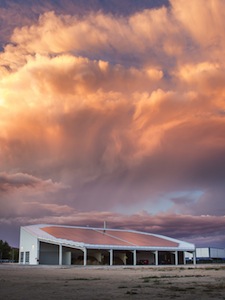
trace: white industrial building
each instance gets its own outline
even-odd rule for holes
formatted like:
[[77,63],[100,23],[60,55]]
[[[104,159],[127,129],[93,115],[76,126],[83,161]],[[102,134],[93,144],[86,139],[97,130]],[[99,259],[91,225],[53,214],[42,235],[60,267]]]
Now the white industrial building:
[[19,260],[20,264],[30,264],[35,265],[39,264],[54,265],[138,265],[142,264],[149,265],[161,265],[165,264],[176,265],[180,265],[185,264],[185,255],[188,251],[194,257],[193,262],[195,264],[195,245],[190,243],[171,238],[165,236],[130,230],[124,230],[104,228],[78,227],[72,226],[50,225],[43,224],[41,225],[22,226],[20,232],[20,247]]
[[[208,262],[224,262],[225,260],[225,250],[224,248],[206,247],[197,247],[196,250],[196,261],[201,263]],[[193,256],[189,253],[186,254],[186,259],[188,260],[192,260]]]

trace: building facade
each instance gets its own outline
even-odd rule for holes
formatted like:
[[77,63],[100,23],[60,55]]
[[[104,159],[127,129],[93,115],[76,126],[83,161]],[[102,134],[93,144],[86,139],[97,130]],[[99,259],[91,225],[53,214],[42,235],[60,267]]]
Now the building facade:
[[[199,263],[224,263],[225,261],[225,250],[224,248],[206,247],[197,247],[196,250],[196,262]],[[186,260],[189,261],[193,259],[192,255],[189,253],[187,253],[186,256]]]
[[21,227],[20,234],[20,247],[19,260],[20,264],[30,264],[35,265],[39,264],[52,265],[123,265],[180,265],[185,264],[185,253],[188,253],[194,257],[193,262],[195,264],[195,245],[182,241],[164,236],[130,230],[83,227],[51,225],[33,225]]

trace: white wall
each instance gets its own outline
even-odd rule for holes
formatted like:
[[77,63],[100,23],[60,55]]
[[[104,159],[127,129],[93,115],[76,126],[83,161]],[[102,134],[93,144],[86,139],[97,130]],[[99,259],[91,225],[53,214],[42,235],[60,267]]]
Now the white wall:
[[[21,226],[20,233],[20,248],[19,263],[24,264],[31,264],[35,265],[38,264],[38,258],[39,248],[38,250],[39,244],[38,239],[29,233],[22,227]],[[26,257],[26,252],[29,256],[29,262],[27,262],[25,261]],[[23,257],[23,261],[21,261],[21,253],[24,253]]]
[[213,258],[225,258],[225,249],[215,248],[210,248],[210,257]]
[[210,256],[209,252],[209,248],[196,248],[196,257],[199,258],[209,258]]
[[[212,248],[207,247],[203,248],[196,248],[196,257],[199,258],[225,258],[225,249],[217,248]],[[186,252],[185,255],[186,258],[191,258],[194,256],[191,254]]]
[[71,251],[68,251],[64,252],[63,250],[62,257],[62,264],[65,265],[71,265]]

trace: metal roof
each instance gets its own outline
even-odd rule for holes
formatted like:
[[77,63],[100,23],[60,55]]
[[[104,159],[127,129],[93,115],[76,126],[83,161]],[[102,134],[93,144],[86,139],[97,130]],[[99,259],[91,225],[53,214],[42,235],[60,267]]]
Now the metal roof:
[[147,247],[145,246],[155,247],[159,246],[166,247],[177,247],[178,243],[173,242],[166,239],[144,234],[139,232],[135,232],[110,230],[105,229],[105,230],[100,229],[84,228],[74,228],[58,227],[45,227],[41,229],[57,238],[77,241],[78,242],[82,242],[86,244],[110,245],[131,246],[142,246]]
[[33,225],[21,227],[31,234],[35,236],[40,240],[48,242],[59,243],[73,247],[99,248],[130,249],[159,249],[164,250],[168,249],[187,250],[193,251],[195,248],[194,244],[188,243],[175,239],[160,235],[130,230],[97,228],[72,226],[52,225],[43,224],[41,225]]

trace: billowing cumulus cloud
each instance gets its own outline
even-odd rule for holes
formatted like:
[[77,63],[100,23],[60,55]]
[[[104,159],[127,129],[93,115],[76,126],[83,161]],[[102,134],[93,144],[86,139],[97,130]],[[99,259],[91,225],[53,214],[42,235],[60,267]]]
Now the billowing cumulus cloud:
[[[201,244],[213,243],[212,230],[215,225],[221,238],[224,227],[224,196],[225,162],[224,158],[225,146],[224,65],[223,54],[225,49],[224,38],[225,19],[223,13],[225,6],[222,0],[198,1],[171,0],[170,5],[143,9],[127,14],[116,15],[103,10],[89,10],[84,14],[64,12],[44,7],[38,19],[24,20],[24,24],[15,27],[0,53],[0,182],[1,220],[2,224],[51,223],[84,224],[89,218],[95,226],[100,216],[116,227],[127,227],[151,231],[197,241],[202,236]],[[215,239],[215,244],[220,245],[219,239]]]

